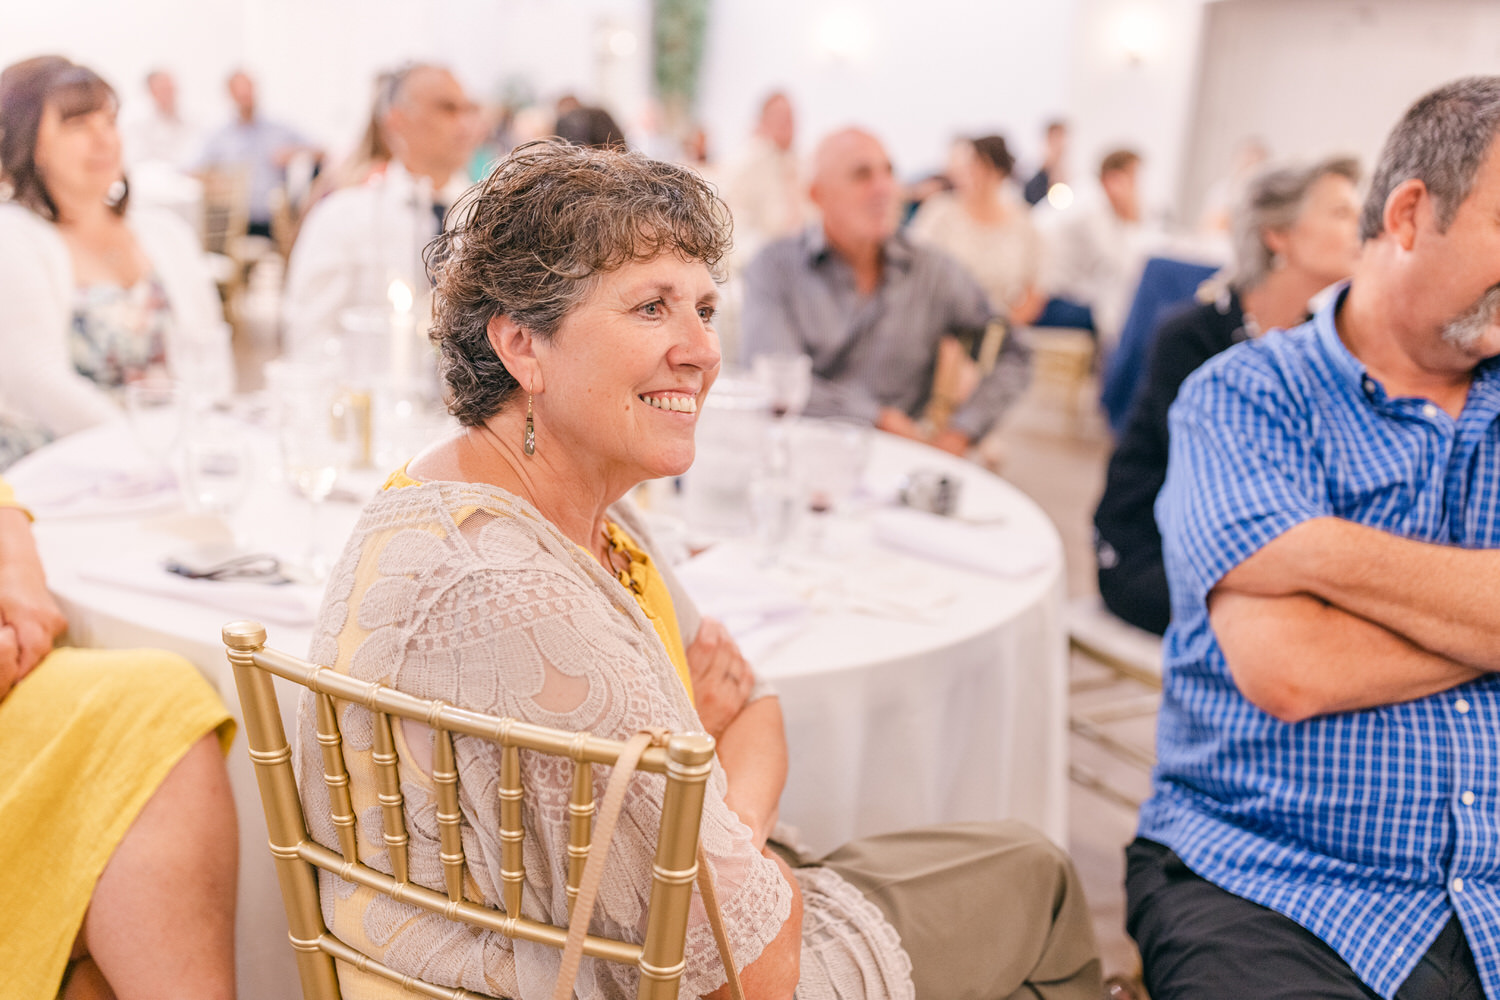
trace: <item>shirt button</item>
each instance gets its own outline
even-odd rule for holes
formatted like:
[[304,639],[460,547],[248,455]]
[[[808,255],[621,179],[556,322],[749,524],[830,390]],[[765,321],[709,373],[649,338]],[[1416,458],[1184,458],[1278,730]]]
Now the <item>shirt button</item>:
[[1476,800],[1474,792],[1465,790],[1460,797],[1463,804],[1467,806],[1473,805]]
[[1373,380],[1366,377],[1363,381],[1363,387],[1366,393],[1373,393],[1375,389],[1375,384]]
[[1455,710],[1460,714],[1466,714],[1470,709],[1470,703],[1465,699],[1459,698],[1454,704]]
[[1452,891],[1456,893],[1461,893],[1464,888],[1464,883],[1462,877],[1457,877],[1452,880],[1451,885]]
[[1424,416],[1430,419],[1437,417],[1438,410],[1436,406],[1430,403],[1427,403],[1422,408],[1422,412]]

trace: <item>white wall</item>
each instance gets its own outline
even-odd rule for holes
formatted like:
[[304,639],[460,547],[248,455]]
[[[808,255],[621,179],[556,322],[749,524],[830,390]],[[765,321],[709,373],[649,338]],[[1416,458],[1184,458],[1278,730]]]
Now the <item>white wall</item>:
[[[352,141],[362,127],[374,71],[413,56],[449,62],[477,95],[493,95],[508,77],[525,77],[544,98],[572,89],[586,100],[603,100],[636,133],[649,108],[649,3],[645,0],[142,0],[51,0],[43,4],[11,4],[0,37],[0,65],[44,51],[60,52],[96,68],[119,89],[127,113],[145,99],[141,78],[154,65],[176,72],[185,110],[201,123],[216,124],[230,115],[222,84],[230,68],[243,64],[259,78],[264,112],[293,123],[336,148]],[[789,89],[801,109],[801,145],[809,148],[816,134],[850,122],[865,122],[887,139],[899,168],[910,174],[941,163],[954,134],[1001,129],[1024,154],[1035,151],[1042,121],[1065,110],[1077,1],[972,0],[862,0],[716,0],[711,9],[700,113],[720,154],[732,155],[745,141],[761,96],[774,86]]]
[[1071,67],[1076,0],[974,2],[970,0],[863,0],[717,0],[712,8],[701,109],[722,152],[731,157],[747,137],[763,96],[778,87],[789,91],[799,111],[799,146],[809,150],[818,135],[847,124],[860,123],[876,132],[888,145],[899,173],[910,176],[942,165],[954,135],[1000,131],[1026,157],[1037,153],[1044,120],[1063,112]]
[[1204,0],[1079,0],[1067,102],[1074,125],[1071,161],[1077,187],[1090,188],[1100,157],[1112,147],[1128,146],[1143,154],[1141,182],[1148,213],[1170,213],[1180,184],[1182,155],[1196,81]]
[[1311,159],[1335,153],[1359,155],[1367,176],[1387,133],[1414,99],[1438,84],[1467,74],[1500,72],[1500,5],[1490,0],[1226,0],[1208,7],[1200,101],[1185,154],[1183,200],[1195,209],[1207,185],[1227,171],[1231,151],[1242,135],[1262,135],[1278,158]]

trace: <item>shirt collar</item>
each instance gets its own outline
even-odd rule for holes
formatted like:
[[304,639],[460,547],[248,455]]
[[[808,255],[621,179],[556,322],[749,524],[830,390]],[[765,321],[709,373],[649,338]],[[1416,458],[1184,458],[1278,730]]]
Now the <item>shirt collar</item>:
[[[882,248],[883,272],[887,273],[894,268],[904,272],[910,269],[914,256],[913,246],[903,232],[899,231],[886,240]],[[829,244],[822,223],[816,222],[807,227],[802,234],[802,246],[806,259],[810,265],[815,267],[837,255]]]
[[[1367,366],[1351,353],[1340,337],[1336,325],[1336,316],[1350,288],[1350,282],[1345,280],[1334,287],[1312,318],[1314,333],[1325,356],[1335,371],[1352,385],[1363,386],[1367,378]],[[1500,355],[1481,360],[1473,369],[1473,386],[1488,385],[1500,377]]]

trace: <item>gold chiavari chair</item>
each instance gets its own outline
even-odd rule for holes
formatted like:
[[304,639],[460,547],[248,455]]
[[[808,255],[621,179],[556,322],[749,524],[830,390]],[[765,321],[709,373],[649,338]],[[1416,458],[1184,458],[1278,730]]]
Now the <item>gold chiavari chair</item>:
[[[481,1000],[479,994],[421,982],[389,968],[334,936],[324,924],[319,902],[317,869],[474,927],[563,949],[565,970],[583,954],[639,968],[639,999],[670,1000],[678,995],[693,880],[698,874],[698,834],[715,741],[704,733],[660,734],[648,746],[646,734],[625,742],[537,726],[422,699],[266,648],[264,626],[251,620],[226,624],[222,632],[240,698],[250,754],[255,768],[305,1000],[342,1000],[335,959],[423,996],[448,1000]],[[644,942],[636,943],[585,934],[602,863],[591,851],[607,844],[613,811],[634,768],[667,776]],[[576,763],[570,807],[567,891],[570,908],[584,913],[563,927],[522,916],[523,852],[521,749],[568,758]],[[458,777],[452,746],[455,733],[489,740],[501,747],[500,814],[502,849],[502,908],[497,910],[463,897],[465,862],[461,840]],[[407,837],[392,725],[399,719],[424,723],[435,732],[432,772],[436,786],[445,892],[408,882]],[[339,850],[327,848],[309,837],[272,675],[310,689],[316,694],[319,741]],[[370,868],[359,859],[352,799],[337,718],[339,703],[361,704],[372,713],[384,840],[394,874]],[[615,768],[595,830],[594,766]]]

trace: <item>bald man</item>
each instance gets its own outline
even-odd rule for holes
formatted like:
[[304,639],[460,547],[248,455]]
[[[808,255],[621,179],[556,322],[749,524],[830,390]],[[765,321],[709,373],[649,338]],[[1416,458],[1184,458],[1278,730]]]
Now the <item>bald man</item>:
[[825,137],[816,150],[809,194],[822,220],[800,234],[769,244],[752,262],[745,273],[744,350],[747,361],[761,354],[806,354],[812,357],[814,381],[807,415],[852,417],[899,435],[925,441],[960,456],[987,431],[1025,386],[1029,369],[1023,352],[1009,336],[994,368],[939,432],[931,435],[918,423],[929,401],[940,344],[946,335],[977,343],[995,313],[977,282],[955,261],[935,249],[913,245],[898,230],[899,186],[880,140],[860,129],[847,129]]
[[290,258],[284,300],[284,318],[289,350],[298,354],[314,353],[325,336],[339,331],[339,314],[349,306],[387,308],[390,282],[400,278],[420,301],[430,287],[421,258],[422,248],[440,231],[442,216],[468,186],[466,167],[482,136],[477,107],[448,68],[416,63],[387,74],[377,97],[376,116],[394,158],[382,173],[362,185],[334,193],[309,212]]

